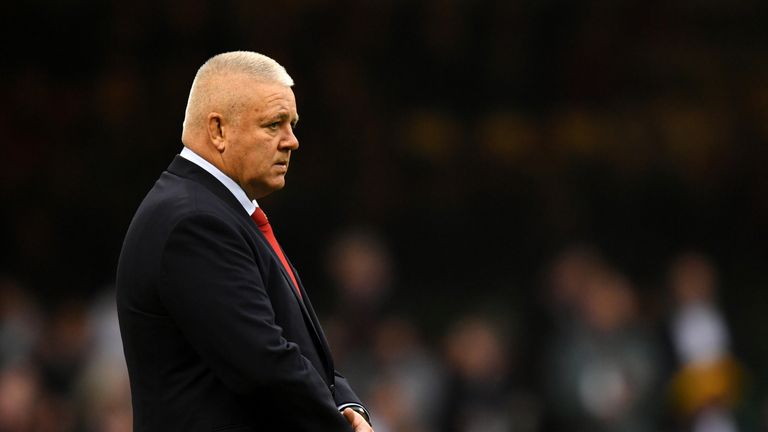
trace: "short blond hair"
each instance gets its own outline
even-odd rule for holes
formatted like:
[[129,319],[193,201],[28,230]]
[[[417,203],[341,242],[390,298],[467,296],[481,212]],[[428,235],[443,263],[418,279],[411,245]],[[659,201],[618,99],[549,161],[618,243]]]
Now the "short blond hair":
[[280,84],[289,87],[293,86],[294,82],[283,66],[268,56],[259,53],[248,51],[234,51],[216,55],[205,62],[198,70],[192,83],[186,108],[183,129],[186,130],[191,127],[204,124],[208,111],[217,106],[230,111],[236,111],[242,103],[242,96],[230,86],[224,85],[220,80],[239,75],[261,81]]

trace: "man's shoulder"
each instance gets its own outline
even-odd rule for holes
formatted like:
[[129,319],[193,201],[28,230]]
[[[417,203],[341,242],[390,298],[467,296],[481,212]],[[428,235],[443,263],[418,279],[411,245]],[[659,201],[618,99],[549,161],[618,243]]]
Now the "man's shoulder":
[[203,214],[214,216],[218,216],[224,220],[234,221],[236,213],[230,204],[203,184],[195,179],[185,178],[165,170],[147,194],[137,209],[133,224],[155,224],[174,225],[181,220]]

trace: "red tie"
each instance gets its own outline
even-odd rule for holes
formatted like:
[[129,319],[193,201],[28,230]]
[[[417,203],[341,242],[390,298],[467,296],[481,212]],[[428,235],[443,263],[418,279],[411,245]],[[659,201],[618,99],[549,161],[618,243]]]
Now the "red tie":
[[300,298],[303,298],[294,274],[285,257],[275,237],[270,224],[264,212],[258,206],[251,216],[257,225],[259,229],[264,235],[281,262],[284,268],[289,275]]

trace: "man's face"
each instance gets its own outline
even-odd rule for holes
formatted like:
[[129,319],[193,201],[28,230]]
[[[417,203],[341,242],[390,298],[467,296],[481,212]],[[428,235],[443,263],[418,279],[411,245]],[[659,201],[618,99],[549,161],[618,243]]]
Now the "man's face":
[[259,82],[247,80],[242,88],[247,102],[237,121],[229,125],[226,135],[227,146],[222,156],[226,168],[225,172],[237,182],[251,199],[258,199],[285,186],[285,179],[292,150],[297,150],[299,143],[293,132],[293,128],[298,120],[295,98],[291,88],[280,84]]

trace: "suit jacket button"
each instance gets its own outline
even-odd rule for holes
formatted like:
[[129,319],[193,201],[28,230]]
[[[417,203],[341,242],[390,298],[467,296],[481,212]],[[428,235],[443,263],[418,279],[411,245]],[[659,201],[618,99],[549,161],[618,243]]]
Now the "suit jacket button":
[[329,385],[329,389],[331,393],[331,394],[335,396],[335,384],[331,384]]

